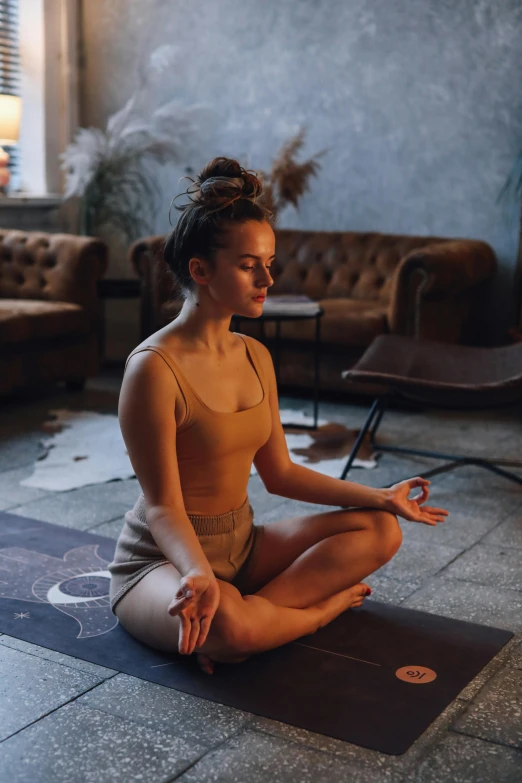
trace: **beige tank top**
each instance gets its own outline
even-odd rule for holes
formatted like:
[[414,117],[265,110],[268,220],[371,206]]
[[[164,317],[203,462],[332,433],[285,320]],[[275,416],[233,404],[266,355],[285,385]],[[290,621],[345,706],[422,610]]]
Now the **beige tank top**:
[[[268,386],[261,363],[256,353],[254,338],[237,333],[245,343],[247,353],[259,379],[263,393],[262,401],[250,408],[234,412],[216,412],[205,404],[190,385],[172,356],[159,347],[152,345],[141,346],[130,353],[125,366],[134,354],[147,350],[153,351],[160,355],[173,373],[182,393],[186,408],[186,415],[176,431],[176,448],[180,479],[185,508],[188,514],[214,513],[219,514],[230,507],[230,497],[246,497],[252,462],[257,450],[267,442],[271,432],[271,412],[268,396]],[[202,506],[201,499],[211,500],[211,507],[216,510],[210,513],[208,501]]]

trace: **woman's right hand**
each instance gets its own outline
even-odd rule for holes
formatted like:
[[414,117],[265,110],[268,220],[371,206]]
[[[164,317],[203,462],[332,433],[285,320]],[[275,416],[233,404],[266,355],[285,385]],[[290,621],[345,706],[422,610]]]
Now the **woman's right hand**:
[[219,604],[220,598],[219,585],[214,575],[203,572],[191,571],[181,579],[179,588],[174,599],[168,607],[169,614],[173,616],[180,615],[180,629],[178,649],[181,654],[191,654],[196,646],[201,646],[206,640],[212,620]]

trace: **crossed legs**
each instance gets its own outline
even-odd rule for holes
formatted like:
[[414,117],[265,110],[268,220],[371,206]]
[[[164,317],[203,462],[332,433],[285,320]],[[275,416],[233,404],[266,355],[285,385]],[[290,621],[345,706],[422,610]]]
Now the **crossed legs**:
[[396,515],[375,509],[341,509],[335,511],[293,518],[282,522],[275,522],[266,527],[263,544],[259,551],[256,566],[251,574],[252,591],[278,605],[301,608],[314,604],[340,591],[356,584],[390,560],[398,550],[402,541],[402,533]]
[[[397,517],[390,513],[371,509],[345,509],[294,518],[268,525],[244,596],[232,584],[219,580],[221,599],[205,643],[195,651],[200,655],[215,660],[231,662],[243,660],[252,654],[273,648],[313,632],[352,606],[360,606],[367,589],[359,582],[393,557],[400,545],[402,537]],[[181,576],[173,564],[165,564],[148,573],[117,603],[116,612],[119,620],[129,633],[155,649],[178,652],[179,618],[168,615],[167,608],[178,589]]]

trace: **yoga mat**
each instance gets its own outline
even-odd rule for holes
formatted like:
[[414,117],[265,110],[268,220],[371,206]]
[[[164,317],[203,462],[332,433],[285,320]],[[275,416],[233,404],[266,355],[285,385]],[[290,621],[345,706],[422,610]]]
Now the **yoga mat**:
[[316,633],[256,655],[239,664],[216,664],[213,675],[202,673],[195,657],[157,651],[133,638],[111,613],[108,596],[110,575],[105,566],[112,560],[116,541],[105,537],[0,511],[0,632],[32,643],[200,697],[389,754],[403,754],[441,712],[513,636],[512,632],[367,600],[362,607],[345,612]]

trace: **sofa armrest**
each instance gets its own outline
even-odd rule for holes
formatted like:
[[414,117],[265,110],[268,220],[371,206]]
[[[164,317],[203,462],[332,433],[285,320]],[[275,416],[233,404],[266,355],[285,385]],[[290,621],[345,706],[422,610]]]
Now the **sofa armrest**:
[[166,239],[166,235],[155,235],[147,237],[141,238],[133,242],[129,248],[129,260],[132,267],[144,284],[149,281],[155,265],[163,263],[163,246]]
[[97,322],[98,308],[97,281],[104,275],[108,264],[108,248],[106,243],[96,238],[71,234],[13,230],[0,231],[0,268],[2,272],[0,283],[0,297],[68,302],[83,306],[93,330]]
[[[389,332],[418,337],[422,336],[422,326],[425,316],[431,317],[429,303],[444,303],[444,309],[438,312],[447,317],[449,312],[454,324],[456,334],[459,328],[459,303],[464,302],[479,309],[484,295],[484,284],[496,273],[497,261],[494,251],[487,243],[477,240],[450,240],[446,242],[439,242],[412,251],[401,259],[393,275],[388,312]],[[462,308],[462,319],[469,316],[469,308]],[[431,334],[437,336],[432,327]]]
[[154,235],[135,241],[129,248],[129,263],[141,281],[141,336],[143,340],[170,320],[179,308],[179,303],[172,301],[175,297],[177,286],[163,257],[163,251],[166,235]]

